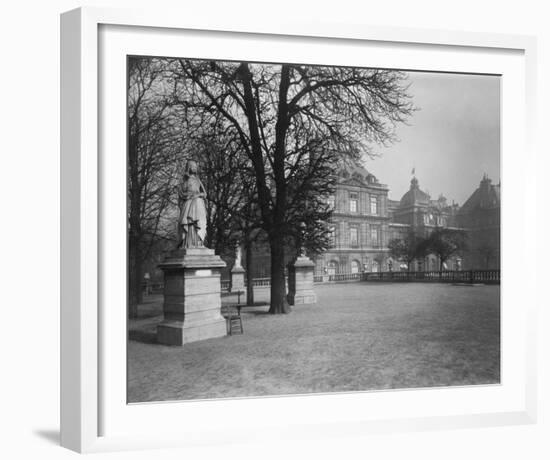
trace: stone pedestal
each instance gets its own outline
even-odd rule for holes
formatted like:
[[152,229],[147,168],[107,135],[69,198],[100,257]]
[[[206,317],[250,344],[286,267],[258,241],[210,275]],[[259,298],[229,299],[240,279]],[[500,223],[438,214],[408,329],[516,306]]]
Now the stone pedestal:
[[245,277],[245,269],[240,266],[235,265],[231,271],[230,288],[230,292],[244,291],[245,287],[244,281]]
[[204,248],[174,250],[159,267],[164,271],[164,302],[163,307],[164,319],[157,327],[157,339],[159,343],[167,345],[177,345],[181,346],[186,343],[226,335],[226,321],[221,314],[221,292],[220,269],[225,266],[225,262],[210,249]]
[[289,292],[287,296],[288,303],[291,305],[310,304],[316,303],[316,295],[313,289],[314,285],[314,270],[315,264],[307,256],[299,256],[293,263],[289,265],[289,271],[288,282]]

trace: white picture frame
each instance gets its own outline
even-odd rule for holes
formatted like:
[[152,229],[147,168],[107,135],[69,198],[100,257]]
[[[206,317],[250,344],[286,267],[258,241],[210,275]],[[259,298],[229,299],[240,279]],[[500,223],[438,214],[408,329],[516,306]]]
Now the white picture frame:
[[[534,222],[535,208],[529,197],[535,193],[529,170],[534,161],[533,143],[536,43],[533,37],[354,25],[348,24],[270,23],[269,19],[215,24],[184,12],[82,8],[62,14],[61,24],[61,133],[61,280],[61,445],[76,451],[87,452],[173,446],[191,446],[262,437],[268,428],[281,436],[294,438],[374,432],[532,423],[536,420],[535,320],[537,304],[533,278],[514,266],[525,259],[536,243],[527,237],[526,222]],[[503,222],[503,280],[502,299],[503,376],[501,385],[475,388],[431,389],[285,397],[127,405],[121,390],[126,387],[125,372],[119,366],[125,356],[126,333],[124,322],[126,307],[103,309],[101,305],[125,294],[125,287],[110,280],[123,280],[126,260],[120,245],[125,246],[125,218],[125,131],[119,131],[127,114],[119,110],[125,99],[125,79],[118,78],[126,63],[119,60],[126,54],[173,55],[186,46],[200,46],[206,57],[228,57],[231,52],[241,59],[262,60],[262,56],[283,60],[292,48],[294,60],[306,59],[318,63],[341,50],[341,62],[362,65],[365,52],[376,65],[419,70],[494,73],[503,75],[502,133]],[[234,413],[237,405],[242,416],[232,428],[223,414]],[[511,160],[513,152],[523,152],[521,165]],[[512,209],[523,209],[523,219],[514,218]],[[515,183],[514,194],[506,194],[506,184]],[[232,44],[230,50],[220,45],[221,40]],[[100,153],[106,149],[115,154],[105,157]],[[514,253],[505,249],[515,240]],[[297,414],[287,421],[288,410]],[[192,57],[203,57],[197,49]],[[515,287],[505,281],[513,278]]]

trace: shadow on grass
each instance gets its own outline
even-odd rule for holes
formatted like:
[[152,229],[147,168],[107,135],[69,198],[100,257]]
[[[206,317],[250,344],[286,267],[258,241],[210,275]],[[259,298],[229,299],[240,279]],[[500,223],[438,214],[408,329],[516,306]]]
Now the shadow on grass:
[[251,305],[243,305],[242,308],[242,313],[253,315],[268,315],[269,313],[270,304],[266,302],[264,302],[258,301],[260,302],[255,302]]
[[269,311],[267,310],[247,310],[243,309],[242,313],[247,315],[262,316],[266,316],[270,315]]
[[139,312],[139,314],[137,318],[135,319],[140,320],[148,319],[156,317],[160,317],[162,316],[162,312],[156,311],[148,311],[146,312]]
[[156,333],[155,331],[137,330],[130,330],[128,336],[130,340],[143,343],[150,344],[158,344]]

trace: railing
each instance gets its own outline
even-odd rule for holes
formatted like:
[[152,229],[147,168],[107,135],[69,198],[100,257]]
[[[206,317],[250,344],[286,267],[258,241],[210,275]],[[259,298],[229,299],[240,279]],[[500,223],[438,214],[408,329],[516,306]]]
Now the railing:
[[399,271],[370,272],[354,273],[322,274],[318,274],[314,275],[314,283],[333,282],[366,281],[412,282],[430,282],[475,283],[496,284],[500,283],[500,270],[466,270],[464,271],[413,271],[409,272]]
[[[452,271],[395,271],[351,273],[323,274],[318,274],[314,275],[314,283],[337,282],[364,281],[403,282],[431,282],[454,283],[465,283],[474,284],[478,283],[489,284],[500,284],[500,270],[496,269],[492,270],[474,270]],[[143,284],[145,294],[162,293],[163,287],[162,281],[153,283]],[[271,284],[271,280],[268,276],[261,278],[254,278],[252,281],[254,287],[269,287]],[[230,279],[221,280],[221,288],[222,292],[228,292],[230,285]]]
[[270,286],[271,284],[271,278],[269,277],[266,277],[262,278],[253,278],[252,280],[254,288],[255,287],[263,287]]
[[[158,293],[162,293],[164,282],[156,282],[154,283],[142,283],[142,288],[146,294]],[[253,278],[253,287],[269,287],[271,284],[271,278],[267,277],[262,278]],[[221,291],[229,291],[230,285],[230,279],[221,279]],[[245,285],[246,287],[246,280]]]
[[314,274],[314,283],[338,282],[359,281],[363,280],[365,273],[353,273],[349,272],[347,273],[325,274]]
[[362,273],[361,281],[380,281],[403,282],[413,282],[417,281],[426,282],[439,282],[466,283],[475,284],[473,283],[496,284],[500,283],[500,270],[466,270],[462,271],[428,271],[406,272],[384,272]]
[[357,281],[361,280],[362,273],[340,273],[336,274],[328,275],[328,282],[334,282],[353,281]]
[[[271,284],[271,279],[268,277],[265,277],[261,278],[253,278],[253,286],[256,287],[269,287]],[[230,280],[228,279],[223,279],[225,280],[221,280],[221,290],[224,291],[228,291],[230,287]],[[246,280],[245,282],[245,287],[246,285]]]
[[165,283],[158,281],[160,282],[142,282],[142,289],[144,294],[147,295],[160,294],[163,292],[164,284]]

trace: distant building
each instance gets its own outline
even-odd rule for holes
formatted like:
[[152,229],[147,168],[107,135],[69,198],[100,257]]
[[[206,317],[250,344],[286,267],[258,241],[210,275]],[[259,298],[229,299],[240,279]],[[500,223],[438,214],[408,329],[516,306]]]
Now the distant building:
[[[403,238],[410,232],[426,238],[435,228],[446,228],[466,231],[468,236],[468,251],[445,262],[444,268],[448,270],[494,268],[500,268],[500,185],[492,185],[490,179],[484,176],[479,188],[475,191],[462,207],[453,202],[449,204],[444,196],[434,199],[420,188],[419,180],[414,176],[411,180],[409,190],[398,200],[389,199],[389,188],[363,167],[356,165],[347,167],[338,172],[335,194],[328,199],[333,211],[329,224],[331,231],[331,245],[325,252],[315,258],[315,274],[359,273],[409,269],[402,261],[393,260],[387,244],[393,239]],[[259,238],[253,246],[252,278],[270,277],[270,250],[266,238]],[[432,254],[420,260],[416,260],[410,269],[416,271],[439,271],[439,259]],[[230,256],[224,258],[228,265],[222,276],[227,277],[233,262]],[[294,258],[295,252],[289,247],[285,258],[288,263]]]
[[[462,208],[454,202],[449,204],[443,195],[433,200],[427,192],[421,190],[418,179],[413,176],[409,189],[399,201],[389,199],[387,185],[380,183],[376,177],[360,166],[344,168],[338,175],[335,197],[328,198],[334,209],[330,223],[332,231],[332,246],[316,259],[316,272],[329,274],[384,271],[406,269],[401,262],[392,260],[387,244],[393,239],[403,238],[411,231],[420,236],[427,237],[435,228],[466,229],[469,236],[469,250],[464,254],[464,258],[455,257],[445,262],[445,268],[451,270],[473,268],[497,268],[500,254],[496,249],[499,245],[500,219],[500,186],[492,186],[488,178],[484,177],[480,189],[476,190]],[[439,262],[434,254],[415,262],[414,270],[439,270]]]
[[459,210],[457,216],[457,222],[460,227],[466,230],[468,237],[468,250],[465,255],[463,269],[491,269],[500,268],[500,183],[495,186],[485,174],[478,187]]
[[316,272],[332,274],[344,272],[357,273],[363,271],[378,271],[387,269],[388,249],[390,216],[388,212],[388,187],[378,182],[376,177],[360,166],[344,168],[338,176],[335,196],[329,198],[334,210],[330,223],[332,234],[332,246],[316,260]]

